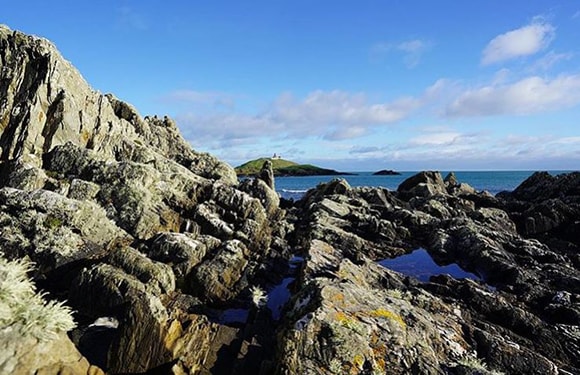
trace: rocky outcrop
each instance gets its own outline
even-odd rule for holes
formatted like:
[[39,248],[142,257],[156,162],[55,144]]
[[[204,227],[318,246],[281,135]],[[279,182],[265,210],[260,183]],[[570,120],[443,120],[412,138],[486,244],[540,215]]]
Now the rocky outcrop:
[[0,74],[0,160],[6,161],[24,158],[25,162],[34,157],[40,157],[55,146],[71,142],[78,146],[90,149],[112,158],[125,151],[124,144],[138,143],[151,148],[163,156],[175,161],[197,174],[208,178],[219,179],[234,184],[237,180],[234,170],[210,155],[194,152],[183,139],[173,121],[168,118],[161,120],[155,117],[142,118],[133,107],[109,95],[103,95],[91,89],[77,70],[61,56],[53,45],[46,40],[13,31],[4,26],[0,26],[0,50],[2,67]]
[[[460,182],[453,173],[443,179],[438,172],[422,172],[404,181],[396,191],[366,187],[352,187],[343,179],[319,185],[297,202],[283,201],[276,195],[271,167],[265,163],[261,176],[238,183],[232,169],[210,156],[192,151],[170,118],[140,117],[134,108],[112,96],[95,93],[49,42],[0,27],[0,259],[29,259],[35,262],[29,273],[51,304],[62,301],[75,311],[78,327],[65,334],[74,324],[55,324],[61,330],[44,347],[39,336],[24,340],[19,330],[43,319],[45,315],[23,316],[8,321],[5,317],[14,310],[3,301],[12,293],[0,293],[0,367],[12,373],[130,373],[214,374],[367,374],[371,373],[418,374],[555,374],[580,373],[580,187],[579,173],[554,176],[537,172],[513,192],[493,196]],[[383,260],[411,252],[422,247],[439,264],[455,264],[472,273],[474,280],[435,273],[425,282],[382,266]]]
[[397,192],[402,198],[407,199],[414,197],[428,197],[439,194],[444,194],[446,191],[446,186],[439,172],[427,171],[415,175],[409,178],[399,185]]
[[[242,191],[231,167],[209,155],[194,151],[182,137],[175,123],[169,118],[141,117],[134,108],[110,95],[103,95],[92,90],[78,73],[48,41],[20,33],[0,26],[0,241],[1,256],[10,259],[29,258],[36,264],[31,275],[52,298],[65,298],[78,315],[79,327],[71,335],[85,357],[112,373],[143,373],[151,370],[172,369],[188,373],[208,372],[223,365],[219,352],[240,334],[242,341],[252,342],[253,336],[215,321],[215,312],[232,306],[249,307],[249,287],[280,277],[271,275],[271,268],[290,255],[281,222],[286,214],[279,207],[279,198],[273,189],[273,180],[268,183],[258,179]],[[64,352],[54,363],[68,363],[70,356]],[[112,326],[101,328],[100,321],[117,322]],[[188,351],[192,348],[199,348],[195,354]],[[19,372],[20,361],[13,370]]]
[[[396,193],[377,188],[351,188],[344,180],[336,180],[307,193],[300,208],[297,236],[307,259],[300,276],[299,288],[288,309],[278,356],[281,374],[317,373],[411,373],[440,374],[488,373],[493,370],[511,374],[542,374],[575,373],[580,370],[578,323],[580,307],[580,273],[573,254],[575,242],[566,240],[566,231],[555,231],[559,224],[579,219],[573,195],[565,194],[560,197],[569,205],[554,205],[551,192],[545,200],[521,201],[516,198],[518,189],[497,199],[464,186],[452,176],[444,181],[438,173],[423,172],[403,182]],[[426,248],[433,258],[443,264],[456,263],[480,276],[483,281],[457,280],[447,275],[433,276],[427,284],[382,268],[375,262],[419,247]],[[553,207],[551,216],[563,219],[551,222],[554,239],[544,243],[534,238],[519,223],[521,212],[534,213],[546,206]],[[536,176],[522,185],[532,192],[537,182],[547,191],[575,191],[573,186],[556,187]],[[573,180],[572,175],[552,179],[552,184]]]

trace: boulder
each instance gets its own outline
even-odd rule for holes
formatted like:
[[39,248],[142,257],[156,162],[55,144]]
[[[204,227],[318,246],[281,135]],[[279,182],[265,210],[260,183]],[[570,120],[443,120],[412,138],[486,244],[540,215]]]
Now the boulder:
[[427,171],[425,172],[421,172],[407,179],[401,183],[397,189],[398,195],[401,199],[407,200],[414,197],[429,197],[440,194],[446,194],[446,186],[439,172],[431,171]]
[[580,196],[580,172],[575,172],[553,176],[546,172],[535,172],[523,182],[511,193],[504,193],[503,197],[527,201],[536,202],[567,196],[572,196],[576,197]]
[[107,216],[104,210],[93,202],[70,199],[54,192],[43,190],[26,191],[10,188],[0,188],[0,230],[2,234],[0,241],[0,246],[5,254],[11,258],[27,256],[39,265],[38,271],[44,273],[55,269],[65,264],[94,256],[115,241],[131,241],[131,236],[116,226]]
[[259,179],[265,182],[265,183],[270,189],[275,190],[274,175],[272,163],[270,160],[266,160],[263,165],[258,176],[258,180]]

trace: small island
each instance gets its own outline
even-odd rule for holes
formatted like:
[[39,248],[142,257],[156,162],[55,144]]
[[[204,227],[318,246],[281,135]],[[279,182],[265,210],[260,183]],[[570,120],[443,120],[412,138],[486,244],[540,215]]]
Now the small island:
[[236,174],[241,177],[256,175],[261,169],[266,160],[271,160],[274,174],[276,177],[297,176],[314,176],[337,175],[354,175],[351,173],[340,172],[332,169],[321,168],[310,164],[299,164],[282,158],[275,155],[270,158],[260,158],[249,161],[239,166],[235,167]]
[[378,175],[389,176],[401,175],[401,173],[393,170],[381,170],[376,172],[372,174],[374,175]]

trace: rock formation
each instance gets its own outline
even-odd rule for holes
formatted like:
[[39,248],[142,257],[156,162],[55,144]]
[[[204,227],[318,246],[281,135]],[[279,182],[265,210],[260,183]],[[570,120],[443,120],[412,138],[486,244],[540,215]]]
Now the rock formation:
[[[29,276],[50,301],[62,301],[74,311],[78,327],[66,334],[60,331],[47,342],[14,336],[17,326],[0,292],[0,320],[13,322],[0,327],[0,352],[18,354],[0,357],[0,373],[101,373],[240,374],[493,374],[580,374],[580,172],[557,176],[537,172],[513,191],[494,196],[434,171],[420,173],[404,181],[396,191],[370,187],[353,188],[344,180],[334,180],[311,190],[297,203],[281,201],[276,192],[270,166],[264,165],[262,176],[238,183],[233,169],[213,157],[191,149],[170,118],[141,117],[134,108],[110,95],[96,93],[48,41],[0,27],[0,249],[2,261],[32,260]],[[409,253],[422,247],[440,264],[456,264],[480,277],[477,281],[434,274],[426,283],[379,265],[378,261]],[[271,297],[265,305],[252,303],[252,295]],[[276,302],[280,289],[285,298]],[[30,316],[17,324],[29,324]]]

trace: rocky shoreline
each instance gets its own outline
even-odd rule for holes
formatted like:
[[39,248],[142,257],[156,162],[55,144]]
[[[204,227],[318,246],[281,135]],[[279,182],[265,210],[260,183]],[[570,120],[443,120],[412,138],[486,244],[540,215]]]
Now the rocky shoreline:
[[[111,96],[95,92],[48,41],[0,27],[0,251],[5,262],[33,261],[28,276],[49,301],[62,301],[73,310],[77,326],[68,332],[32,313],[14,320],[0,281],[0,323],[0,347],[0,373],[163,374],[580,374],[580,172],[552,176],[542,171],[534,174],[513,191],[493,195],[432,171],[421,172],[403,182],[395,192],[380,188],[353,188],[340,178],[312,189],[298,203],[280,199],[274,190],[273,170],[266,164],[257,178],[238,182],[233,168],[211,156],[192,150],[170,118],[141,117],[133,107]],[[427,283],[381,266],[378,261],[409,253],[423,247],[438,264],[456,264],[482,278],[478,281],[434,274]],[[55,336],[35,336],[26,328],[35,324],[54,328]]]

